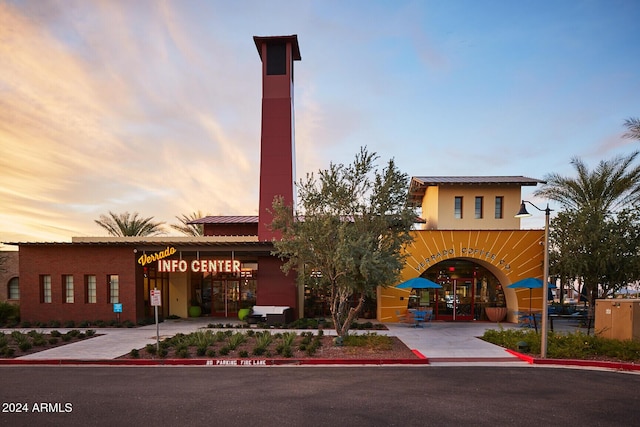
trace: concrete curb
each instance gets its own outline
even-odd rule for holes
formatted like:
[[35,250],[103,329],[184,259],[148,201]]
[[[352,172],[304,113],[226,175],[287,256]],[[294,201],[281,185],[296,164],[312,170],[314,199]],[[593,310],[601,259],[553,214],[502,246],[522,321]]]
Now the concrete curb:
[[585,367],[606,369],[628,371],[640,371],[640,365],[631,363],[619,362],[612,362],[591,360],[571,359],[560,359],[538,358],[516,352],[507,348],[506,351],[526,362],[535,365],[555,365],[566,366]]
[[103,366],[299,366],[322,365],[327,366],[334,365],[429,365],[428,359],[310,359],[251,359],[247,358],[233,359],[197,359],[121,359],[99,360],[65,359],[43,359],[39,360],[29,359],[6,359],[0,360],[0,365],[66,365]]

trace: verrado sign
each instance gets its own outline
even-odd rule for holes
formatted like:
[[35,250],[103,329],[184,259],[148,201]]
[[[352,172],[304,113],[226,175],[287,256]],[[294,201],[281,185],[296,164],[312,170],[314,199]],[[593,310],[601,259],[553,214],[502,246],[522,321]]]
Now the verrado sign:
[[194,260],[190,262],[183,260],[168,260],[163,259],[158,260],[157,271],[170,273],[190,271],[196,273],[241,273],[241,264],[239,260]]

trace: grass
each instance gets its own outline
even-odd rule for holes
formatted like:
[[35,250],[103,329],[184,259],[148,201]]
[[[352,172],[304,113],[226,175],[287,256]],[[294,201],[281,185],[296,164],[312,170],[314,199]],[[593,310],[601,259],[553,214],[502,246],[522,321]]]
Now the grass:
[[[547,339],[547,358],[595,360],[614,360],[628,362],[640,362],[640,342],[628,340],[623,341],[604,338],[594,335],[587,335],[581,332],[569,333],[556,333],[549,331]],[[523,342],[527,344],[529,348],[528,353],[533,355],[540,354],[541,335],[532,330],[512,329],[504,329],[498,330],[487,330],[481,338],[486,341],[518,352],[519,343]]]

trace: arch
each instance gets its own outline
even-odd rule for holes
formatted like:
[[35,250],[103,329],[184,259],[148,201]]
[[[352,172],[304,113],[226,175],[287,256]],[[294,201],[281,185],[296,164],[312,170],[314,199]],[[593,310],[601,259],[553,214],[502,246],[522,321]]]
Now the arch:
[[7,288],[7,299],[12,300],[19,300],[20,298],[19,280],[18,277],[13,277],[8,281]]
[[[529,293],[517,292],[506,287],[511,283],[529,277],[541,278],[543,273],[544,246],[542,244],[544,237],[544,230],[422,230],[412,232],[414,240],[405,250],[406,262],[401,274],[401,282],[421,275],[432,266],[444,260],[460,259],[475,262],[490,271],[502,284],[509,313],[508,321],[516,321],[516,313],[523,307],[529,307]],[[396,321],[396,310],[406,310],[410,290],[396,289],[393,283],[388,287],[378,289],[378,320],[383,321]],[[542,308],[541,292],[534,292],[533,306]]]

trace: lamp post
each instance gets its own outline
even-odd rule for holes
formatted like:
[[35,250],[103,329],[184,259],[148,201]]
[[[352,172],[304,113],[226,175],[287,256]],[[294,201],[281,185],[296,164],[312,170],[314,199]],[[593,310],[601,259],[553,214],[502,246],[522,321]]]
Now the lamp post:
[[548,307],[548,298],[549,262],[549,228],[550,212],[551,210],[548,205],[545,209],[541,209],[529,201],[523,200],[522,201],[519,212],[514,217],[519,218],[528,217],[532,216],[526,209],[525,203],[528,203],[538,210],[545,213],[544,251],[543,272],[543,286],[542,290],[543,294],[542,307],[541,342],[541,357],[546,359],[547,351]]

